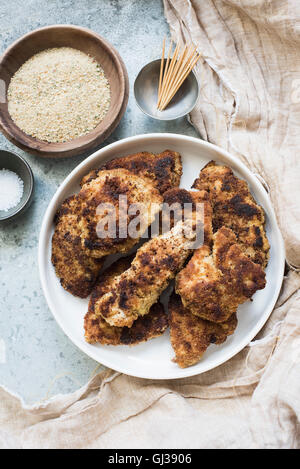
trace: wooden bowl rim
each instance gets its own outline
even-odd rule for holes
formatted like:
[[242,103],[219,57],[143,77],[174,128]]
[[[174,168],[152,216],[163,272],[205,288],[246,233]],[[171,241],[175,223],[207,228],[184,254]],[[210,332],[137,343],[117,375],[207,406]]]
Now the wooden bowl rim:
[[[13,132],[10,126],[7,126],[0,109],[0,129],[6,137],[19,147],[39,156],[59,157],[67,157],[69,152],[73,156],[91,148],[102,142],[113,131],[120,121],[125,111],[128,99],[128,91],[129,87],[128,74],[124,62],[115,47],[97,33],[87,28],[75,25],[67,24],[56,24],[53,25],[41,27],[27,33],[16,40],[4,51],[0,58],[0,65],[2,65],[4,60],[11,54],[13,50],[17,47],[25,40],[38,34],[43,31],[59,29],[67,29],[84,32],[90,36],[95,38],[112,58],[120,81],[119,96],[118,102],[112,115],[106,124],[104,128],[101,129],[101,133],[97,132],[97,127],[88,134],[67,142],[59,143],[50,143],[36,139],[22,131],[14,122],[10,117],[10,121],[26,139],[26,143],[19,138],[18,134]],[[43,145],[43,149],[37,148],[38,143]]]

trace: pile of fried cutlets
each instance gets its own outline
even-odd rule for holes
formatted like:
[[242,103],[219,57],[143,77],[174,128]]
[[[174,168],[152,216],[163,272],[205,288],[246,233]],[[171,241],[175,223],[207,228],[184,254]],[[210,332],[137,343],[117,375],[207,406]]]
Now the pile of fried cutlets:
[[[81,182],[81,190],[64,201],[55,217],[55,228],[52,240],[52,262],[63,288],[74,295],[83,298],[90,296],[89,304],[84,323],[86,341],[92,344],[119,345],[134,345],[162,335],[169,326],[171,343],[175,354],[174,361],[182,368],[190,366],[199,361],[211,343],[220,344],[237,328],[237,307],[251,298],[256,291],[265,287],[265,268],[268,261],[269,245],[265,230],[265,215],[263,209],[254,200],[245,181],[237,178],[229,167],[210,162],[201,171],[190,191],[179,188],[182,171],[181,155],[174,151],[166,150],[158,154],[143,152],[111,160],[86,175]],[[190,238],[182,228],[182,221],[174,222],[168,231],[146,240],[133,255],[127,256],[140,243],[140,239],[121,236],[117,228],[114,236],[98,237],[97,228],[101,215],[97,210],[98,204],[113,204],[120,215],[119,195],[127,196],[127,204],[143,203],[146,208],[142,222],[147,228],[159,214],[163,204],[190,204],[194,208],[199,203],[203,204],[204,242],[196,249],[191,248]],[[160,296],[175,278],[175,287],[169,299],[167,312],[160,301]],[[118,254],[122,256],[106,269],[102,267],[108,256]],[[125,224],[130,224],[131,216],[125,215]]]

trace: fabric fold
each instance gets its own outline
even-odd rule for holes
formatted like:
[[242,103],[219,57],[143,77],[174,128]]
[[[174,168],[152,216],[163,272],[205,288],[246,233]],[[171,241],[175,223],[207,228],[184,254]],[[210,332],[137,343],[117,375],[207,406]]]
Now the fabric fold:
[[[300,275],[291,271],[286,278],[284,288],[271,317],[274,321],[263,328],[258,337],[236,356],[219,367],[197,376],[179,380],[157,381],[134,378],[109,370],[97,375],[85,386],[70,395],[56,397],[45,403],[28,407],[17,397],[0,387],[0,447],[38,448],[196,448],[295,447],[299,445],[296,422],[300,413],[299,390],[299,299]],[[232,425],[230,432],[225,432],[226,425]]]
[[298,269],[300,265],[300,208],[297,202],[300,198],[299,180],[300,176],[300,163],[297,152],[299,142],[298,129],[300,114],[300,55],[299,48],[300,34],[297,30],[297,20],[300,16],[300,4],[290,0],[283,3],[279,0],[268,2],[264,0],[247,1],[233,0],[209,0],[205,2],[181,0],[164,0],[165,12],[174,40],[181,42],[195,42],[204,59],[195,67],[200,84],[200,97],[196,107],[191,114],[191,122],[199,132],[202,138],[223,147],[238,157],[253,171],[262,176],[270,188],[270,195],[285,242],[288,264]]

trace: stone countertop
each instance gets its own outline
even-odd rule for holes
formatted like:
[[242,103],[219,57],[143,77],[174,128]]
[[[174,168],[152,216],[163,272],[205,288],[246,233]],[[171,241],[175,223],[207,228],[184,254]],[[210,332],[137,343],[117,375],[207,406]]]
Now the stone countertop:
[[[57,188],[68,174],[87,156],[93,152],[81,156],[62,160],[40,159],[20,150],[0,135],[0,148],[14,151],[24,156],[31,166],[35,177],[35,193],[32,205],[25,215],[8,225],[0,228],[0,383],[13,392],[18,394],[29,404],[35,403],[59,393],[72,392],[87,381],[99,367],[98,363],[89,358],[73,345],[56,323],[46,303],[40,286],[37,261],[38,239],[41,222],[46,209]],[[164,18],[162,3],[158,0],[26,0],[26,7],[23,0],[11,0],[0,4],[0,54],[4,51],[10,44],[24,34],[39,27],[54,24],[74,24],[89,28],[108,39],[119,51],[128,70],[130,85],[129,103],[125,115],[117,129],[101,147],[128,136],[154,132],[173,132],[193,136],[197,135],[186,119],[164,122],[153,120],[144,115],[136,106],[133,94],[133,85],[134,79],[141,67],[148,62],[160,56],[163,37],[169,34],[168,26]]]

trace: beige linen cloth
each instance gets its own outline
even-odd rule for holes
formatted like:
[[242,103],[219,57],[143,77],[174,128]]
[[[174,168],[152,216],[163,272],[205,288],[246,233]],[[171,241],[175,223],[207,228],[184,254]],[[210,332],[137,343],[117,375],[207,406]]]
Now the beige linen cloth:
[[[133,378],[111,371],[97,375],[85,387],[70,395],[58,396],[43,404],[28,408],[16,397],[0,386],[0,448],[45,448],[300,448],[300,300],[299,295],[300,275],[291,269],[284,280],[282,293],[269,320],[261,332],[243,351],[226,363],[211,371],[189,379],[158,382]],[[165,12],[174,39],[193,40],[203,55],[203,63],[196,67],[202,84],[199,102],[190,119],[203,138],[219,145],[234,153],[267,183],[284,238],[289,265],[300,266],[299,161],[297,154],[300,108],[300,2],[293,0],[165,0]]]

